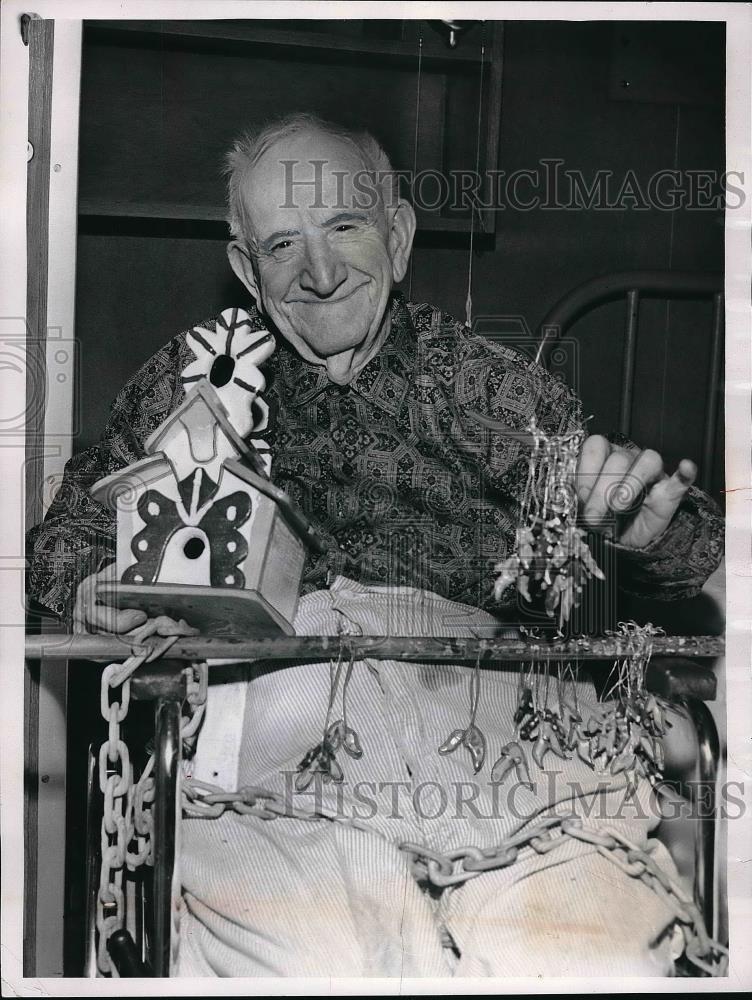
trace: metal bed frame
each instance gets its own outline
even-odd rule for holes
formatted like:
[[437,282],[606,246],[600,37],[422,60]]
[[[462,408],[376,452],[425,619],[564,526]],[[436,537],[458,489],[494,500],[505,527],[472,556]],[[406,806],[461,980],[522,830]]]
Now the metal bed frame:
[[[259,639],[194,636],[177,640],[166,658],[142,665],[131,678],[132,697],[154,702],[155,788],[154,809],[152,910],[148,947],[138,947],[126,930],[116,932],[107,947],[120,976],[170,976],[173,876],[176,860],[175,840],[181,760],[180,719],[186,692],[183,668],[190,661],[229,657],[246,660],[329,659],[341,651],[356,658],[469,662],[481,661],[485,667],[534,655],[537,660],[608,661],[628,651],[618,638],[593,638],[554,643],[511,640],[369,636],[352,637],[332,636]],[[723,334],[722,279],[720,275],[635,271],[599,277],[573,290],[551,309],[541,324],[537,360],[545,363],[557,339],[582,313],[604,302],[625,296],[627,305],[619,430],[628,435],[631,419],[639,305],[642,298],[710,298],[713,302],[709,389],[707,394],[702,466],[706,477],[715,437]],[[723,655],[724,639],[715,636],[667,637],[655,637],[647,682],[649,690],[684,708],[695,727],[698,750],[698,778],[706,793],[704,815],[695,821],[695,899],[711,935],[717,920],[714,874],[717,825],[715,795],[720,756],[718,731],[706,703],[716,698],[716,678],[712,669],[700,661]],[[138,651],[114,635],[29,635],[26,644],[27,658],[123,660]],[[89,826],[94,829],[88,866],[88,900],[96,904],[97,883],[94,859],[98,845],[96,810],[90,797]],[[96,975],[93,906],[87,928],[87,959],[84,974]],[[97,786],[90,768],[90,790]]]
[[536,360],[545,365],[558,339],[583,314],[606,302],[625,297],[626,307],[620,401],[619,431],[629,437],[632,417],[634,381],[640,302],[645,299],[688,300],[705,299],[712,300],[713,308],[709,356],[708,380],[701,461],[700,484],[704,490],[709,488],[716,433],[724,333],[723,274],[655,270],[649,271],[636,270],[615,273],[591,279],[569,292],[552,307],[541,322]]
[[[112,935],[108,949],[120,976],[170,977],[172,886],[176,860],[175,833],[181,762],[180,717],[186,694],[184,667],[191,661],[230,657],[283,661],[291,659],[325,660],[342,651],[344,656],[439,662],[480,662],[486,667],[535,655],[538,661],[599,661],[627,654],[628,643],[612,638],[535,644],[509,639],[504,640],[381,636],[330,636],[269,639],[216,638],[197,636],[178,640],[169,651],[169,657],[140,666],[131,679],[131,697],[154,702],[155,783],[151,917],[152,934],[147,951],[124,930]],[[716,698],[716,679],[712,670],[700,661],[722,655],[725,641],[717,636],[655,637],[654,651],[647,677],[648,690],[685,709],[694,726],[698,745],[698,779],[704,792],[703,815],[695,821],[695,900],[712,934],[716,914],[714,879],[716,824],[715,790],[718,776],[720,752],[717,728],[706,703]],[[29,636],[26,647],[28,658],[122,660],[139,651],[115,636],[54,636]],[[94,917],[97,889],[96,871],[90,856],[87,896],[91,904],[87,929],[86,975],[96,975]],[[91,814],[89,836],[90,855],[98,851],[99,825]],[[90,771],[90,792],[97,786]]]

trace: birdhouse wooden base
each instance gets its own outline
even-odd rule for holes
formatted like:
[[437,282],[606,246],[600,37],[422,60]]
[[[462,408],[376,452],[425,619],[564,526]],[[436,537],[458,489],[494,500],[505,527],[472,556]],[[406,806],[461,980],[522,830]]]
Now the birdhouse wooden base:
[[295,634],[291,625],[258,591],[188,585],[167,584],[155,585],[110,583],[97,585],[97,597],[101,602],[117,608],[143,610],[151,617],[166,615],[176,620],[183,619],[205,634],[226,636],[237,635],[253,636]]

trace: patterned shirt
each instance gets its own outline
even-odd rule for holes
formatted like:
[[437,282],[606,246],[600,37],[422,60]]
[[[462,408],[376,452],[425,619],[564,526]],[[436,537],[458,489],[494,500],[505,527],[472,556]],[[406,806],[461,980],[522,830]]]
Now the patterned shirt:
[[[325,555],[310,553],[304,572],[303,593],[321,589],[339,573],[369,584],[418,586],[471,606],[493,609],[493,566],[512,550],[527,473],[528,445],[489,426],[478,415],[514,431],[525,431],[533,417],[546,432],[563,433],[581,425],[581,405],[572,391],[520,352],[481,338],[432,305],[407,303],[398,292],[393,296],[391,332],[381,350],[346,387],[331,383],[324,369],[314,366],[281,344],[265,368],[272,422],[263,436],[272,446],[274,483],[286,490],[330,546]],[[144,441],[185,397],[180,374],[194,356],[182,332],[155,354],[119,392],[101,442],[69,460],[61,487],[42,524],[29,532],[28,591],[38,603],[61,615],[70,615],[78,582],[115,559],[115,519],[87,492],[95,482],[144,456]],[[619,573],[620,586],[636,595],[668,599],[695,595],[722,558],[723,522],[716,504],[693,487],[663,535],[641,551],[616,547],[629,574]],[[249,310],[253,324],[264,325],[256,310]],[[214,330],[215,320],[200,325]]]

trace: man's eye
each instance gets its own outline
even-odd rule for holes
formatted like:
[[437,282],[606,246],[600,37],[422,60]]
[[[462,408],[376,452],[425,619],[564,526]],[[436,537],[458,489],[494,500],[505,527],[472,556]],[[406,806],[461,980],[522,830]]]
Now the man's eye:
[[343,224],[336,226],[335,231],[339,232],[343,232],[355,229],[356,228],[354,224]]
[[280,249],[286,249],[293,245],[291,240],[282,240],[272,246],[272,252]]

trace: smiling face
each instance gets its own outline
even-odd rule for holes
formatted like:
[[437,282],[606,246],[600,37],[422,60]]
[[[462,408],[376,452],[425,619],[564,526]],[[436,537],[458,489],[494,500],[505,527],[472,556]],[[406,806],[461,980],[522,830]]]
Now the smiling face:
[[376,195],[359,150],[347,140],[312,130],[277,140],[247,173],[242,193],[249,225],[250,259],[240,244],[231,244],[228,250],[233,268],[254,295],[258,305],[303,358],[325,367],[331,380],[345,385],[376,354],[389,332],[389,296],[393,283],[404,276],[414,229],[414,214],[404,200],[385,208]]

